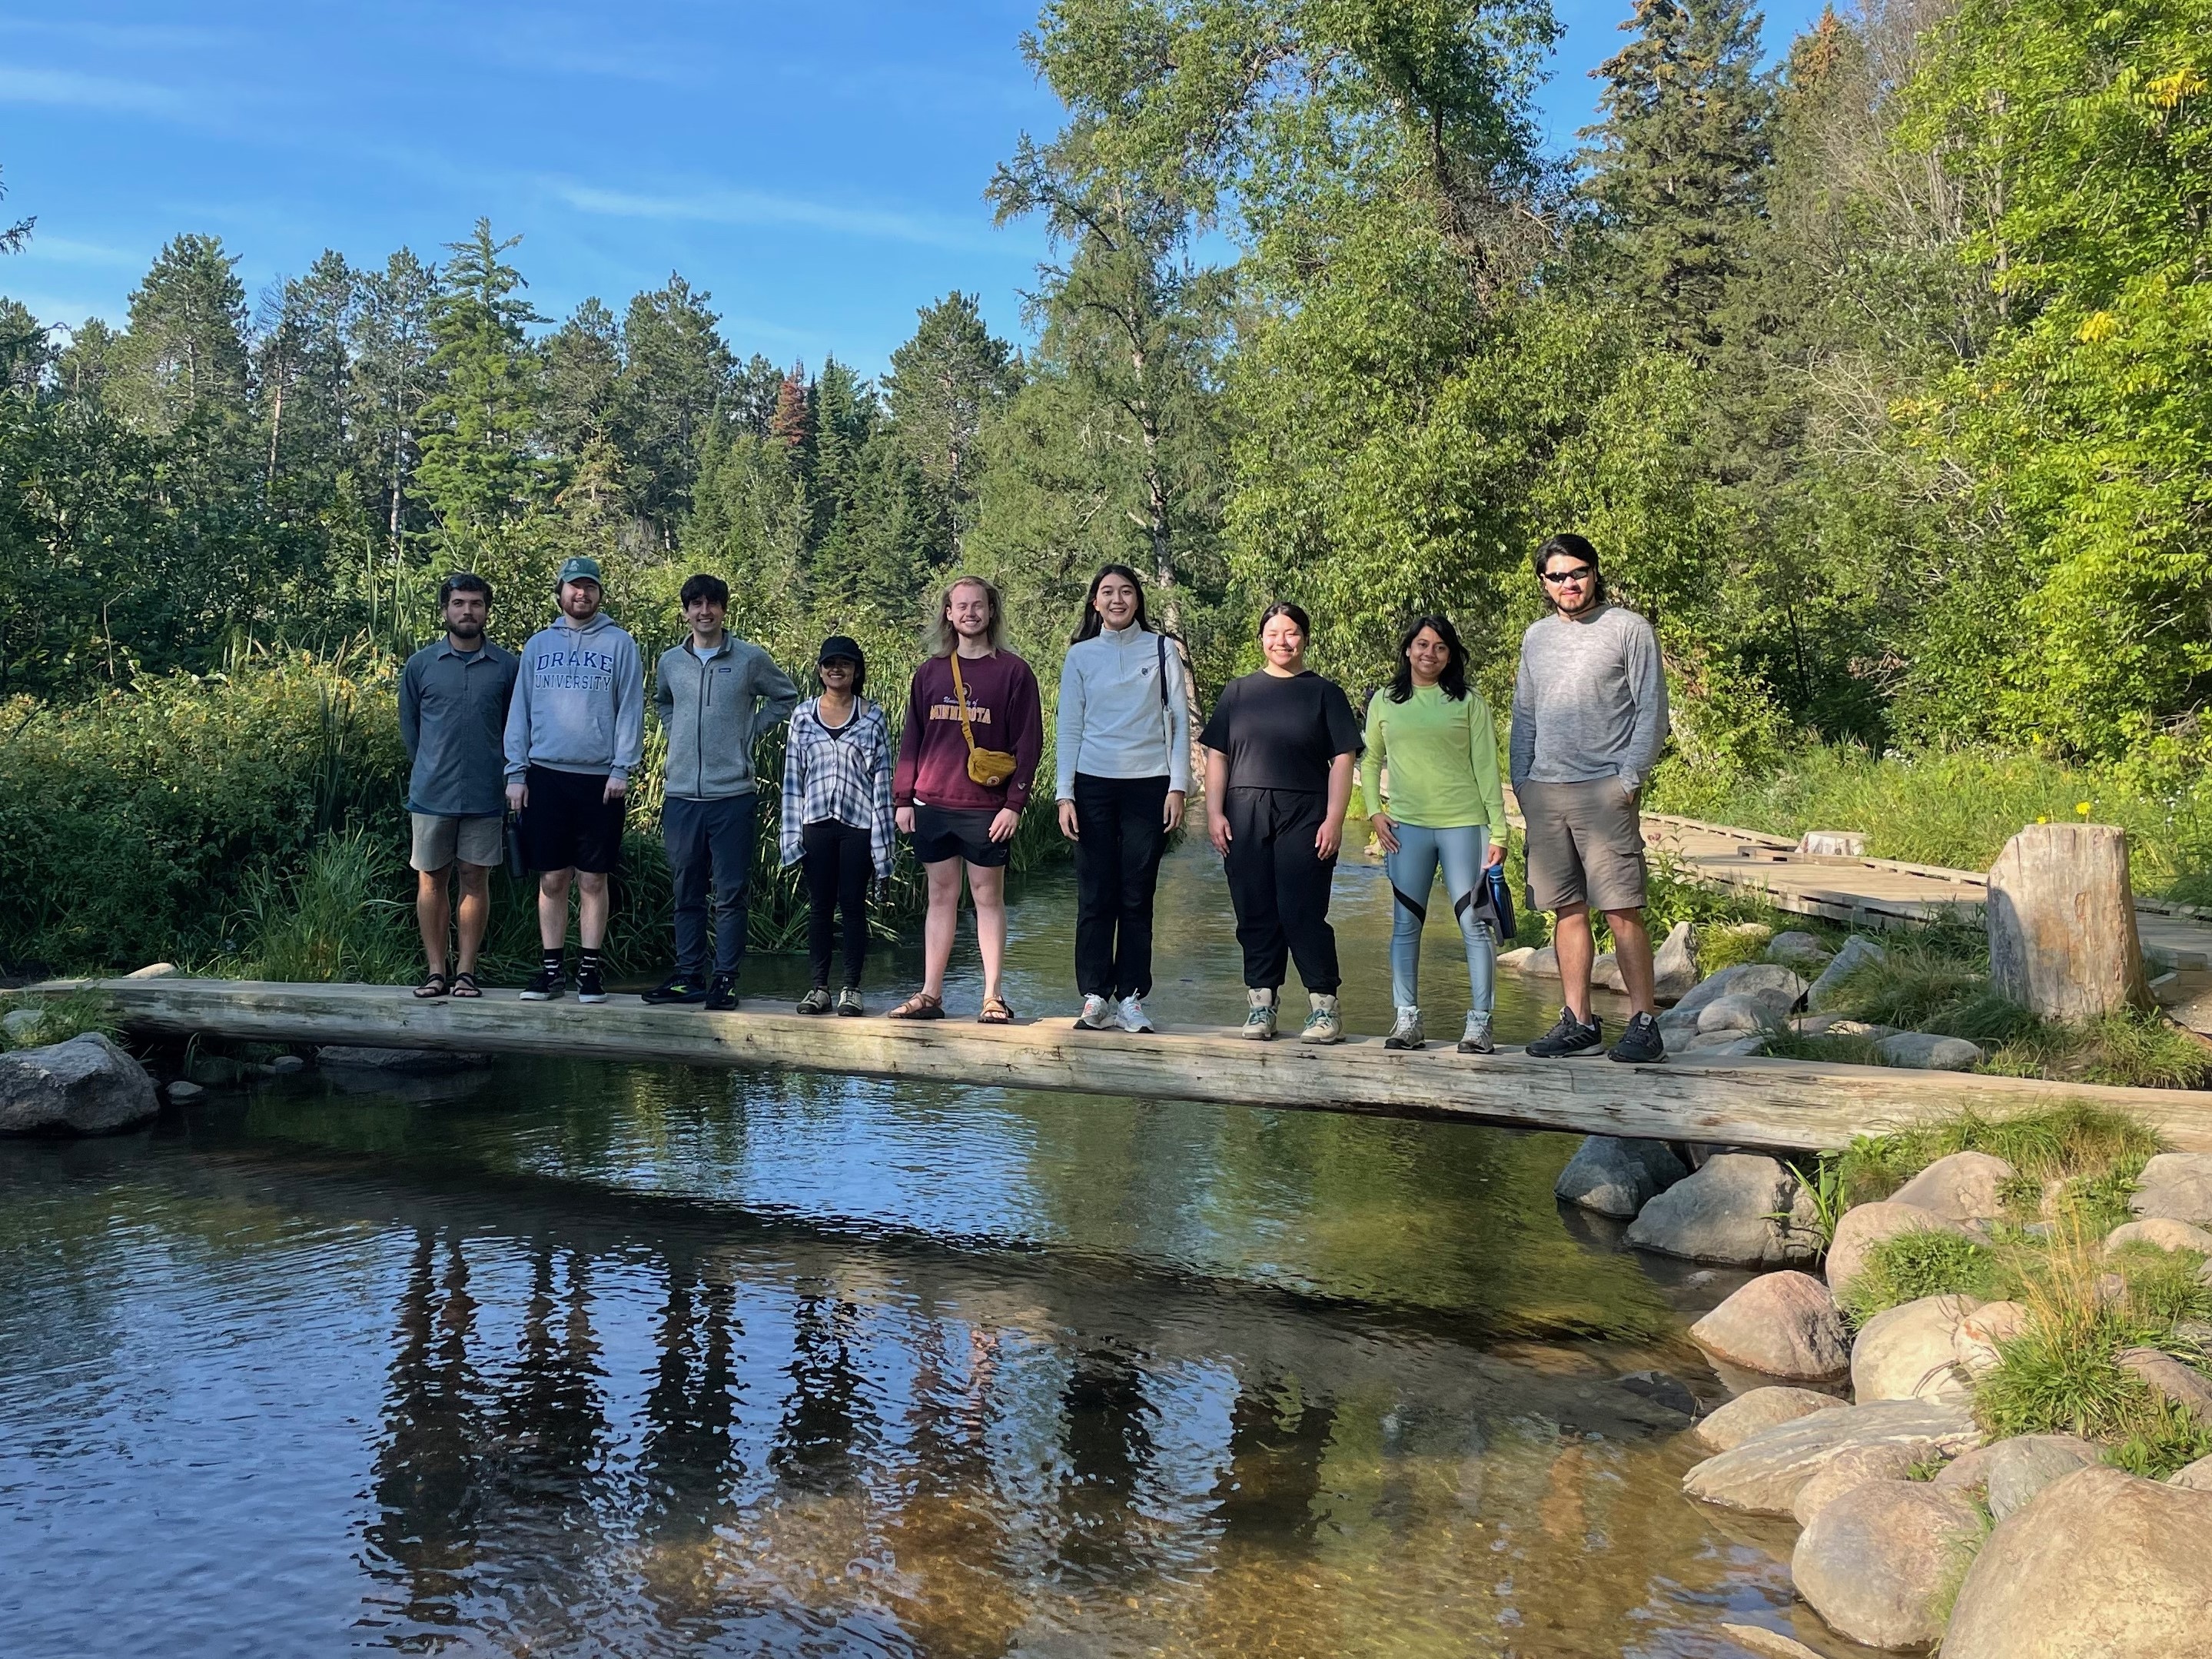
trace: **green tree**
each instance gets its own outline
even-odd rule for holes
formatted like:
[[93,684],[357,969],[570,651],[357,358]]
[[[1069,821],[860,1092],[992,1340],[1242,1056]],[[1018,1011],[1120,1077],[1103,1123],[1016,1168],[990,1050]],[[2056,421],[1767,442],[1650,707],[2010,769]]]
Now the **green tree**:
[[450,255],[429,312],[429,331],[435,348],[428,362],[438,387],[423,406],[419,482],[450,540],[465,544],[517,520],[541,504],[546,477],[533,446],[542,393],[540,360],[525,331],[544,319],[518,292],[527,284],[503,257],[521,238],[495,240],[488,220],[479,219],[471,240],[447,245]]
[[659,547],[673,550],[678,526],[690,510],[699,465],[699,446],[707,429],[731,393],[736,363],[718,331],[719,318],[708,307],[710,294],[692,289],[682,276],[672,272],[665,288],[637,295],[630,302],[623,325],[625,359],[621,377],[617,442],[634,470],[633,496]]
[[901,453],[942,501],[949,557],[972,522],[978,477],[983,467],[979,448],[981,428],[1019,384],[1020,375],[1011,346],[988,331],[976,295],[955,291],[919,313],[916,331],[893,352],[884,385],[891,432]]

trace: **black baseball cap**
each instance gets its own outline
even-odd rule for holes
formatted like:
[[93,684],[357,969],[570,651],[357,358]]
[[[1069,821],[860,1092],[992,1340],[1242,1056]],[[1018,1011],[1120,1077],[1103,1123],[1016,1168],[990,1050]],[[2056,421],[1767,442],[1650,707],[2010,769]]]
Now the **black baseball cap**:
[[841,659],[851,661],[857,665],[865,666],[864,653],[856,641],[848,635],[838,635],[825,638],[817,654],[817,665]]

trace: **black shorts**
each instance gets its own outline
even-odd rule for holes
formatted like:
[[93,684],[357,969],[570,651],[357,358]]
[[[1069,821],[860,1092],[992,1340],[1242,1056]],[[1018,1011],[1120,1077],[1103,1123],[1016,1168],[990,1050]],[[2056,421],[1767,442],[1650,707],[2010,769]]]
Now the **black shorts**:
[[918,803],[915,809],[913,842],[917,860],[927,866],[957,857],[972,865],[983,867],[1003,867],[1008,864],[1012,842],[994,842],[988,834],[997,811],[988,809],[942,809]]
[[626,799],[605,800],[607,775],[571,773],[532,764],[525,775],[528,798],[516,821],[525,862],[531,870],[539,872],[574,869],[590,873],[609,873],[615,868],[622,844]]

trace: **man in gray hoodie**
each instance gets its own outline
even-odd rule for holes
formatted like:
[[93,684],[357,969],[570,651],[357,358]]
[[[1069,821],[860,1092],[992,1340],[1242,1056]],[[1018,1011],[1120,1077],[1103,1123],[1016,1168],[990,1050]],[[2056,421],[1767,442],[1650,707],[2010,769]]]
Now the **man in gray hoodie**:
[[580,958],[575,986],[579,1002],[605,1001],[600,957],[609,919],[610,876],[619,854],[629,774],[640,760],[644,726],[641,656],[633,638],[601,613],[601,570],[597,560],[579,555],[563,562],[556,590],[561,615],[525,644],[504,733],[507,801],[515,811],[525,860],[540,876],[538,907],[544,961],[521,994],[527,1000],[553,1000],[564,990],[568,899],[572,884],[579,890]]
[[[653,1004],[702,1004],[712,1012],[736,1009],[738,973],[746,939],[748,886],[757,835],[757,793],[751,757],[757,738],[788,718],[799,700],[796,686],[762,648],[732,636],[723,627],[730,592],[725,581],[702,573],[689,577],[679,594],[690,637],[659,657],[653,701],[667,738],[662,828],[674,889],[675,970],[641,1000]],[[708,897],[710,884],[714,897],[714,969],[708,975]]]

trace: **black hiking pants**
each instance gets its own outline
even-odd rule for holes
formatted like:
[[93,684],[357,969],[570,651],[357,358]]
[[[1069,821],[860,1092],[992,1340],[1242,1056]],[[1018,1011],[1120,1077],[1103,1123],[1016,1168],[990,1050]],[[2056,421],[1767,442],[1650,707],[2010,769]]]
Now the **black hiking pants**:
[[1130,779],[1108,778],[1077,772],[1073,783],[1079,836],[1073,853],[1079,894],[1074,959],[1080,993],[1119,999],[1151,992],[1155,891],[1166,835],[1162,820],[1169,780],[1165,775]]
[[1326,813],[1328,798],[1322,793],[1233,787],[1227,790],[1224,810],[1231,836],[1225,864],[1248,988],[1276,989],[1284,982],[1287,960],[1293,960],[1309,993],[1335,994],[1340,980],[1335,938],[1327,918],[1336,859],[1318,857],[1314,841]]

